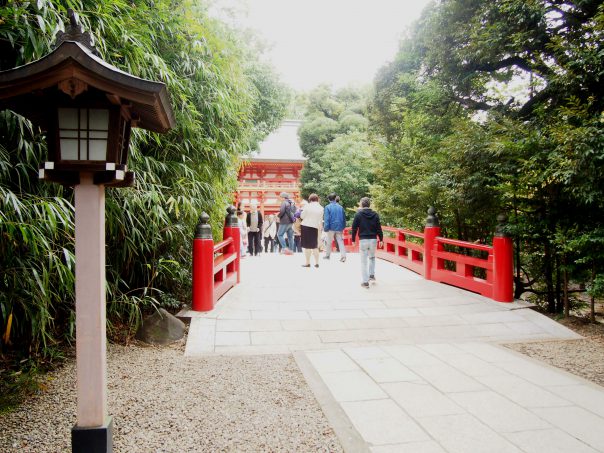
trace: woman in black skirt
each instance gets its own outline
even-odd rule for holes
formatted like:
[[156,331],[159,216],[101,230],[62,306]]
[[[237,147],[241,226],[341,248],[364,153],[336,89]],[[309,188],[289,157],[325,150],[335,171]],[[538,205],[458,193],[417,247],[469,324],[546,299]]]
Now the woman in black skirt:
[[317,194],[312,194],[308,197],[309,202],[304,208],[300,216],[302,220],[301,227],[301,246],[304,252],[305,258],[305,263],[303,267],[310,267],[310,261],[311,253],[315,258],[315,267],[319,268],[319,255],[318,242],[323,222],[323,208],[319,203],[319,198]]

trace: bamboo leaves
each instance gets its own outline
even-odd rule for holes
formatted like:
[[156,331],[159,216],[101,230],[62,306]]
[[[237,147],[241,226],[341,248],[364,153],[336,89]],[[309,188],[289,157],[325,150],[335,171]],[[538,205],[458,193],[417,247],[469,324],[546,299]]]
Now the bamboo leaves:
[[[68,7],[76,11],[84,29],[92,33],[94,42],[103,59],[123,70],[144,78],[167,83],[178,126],[168,134],[159,135],[133,129],[128,166],[138,174],[134,189],[107,189],[106,216],[107,309],[111,327],[126,323],[135,328],[143,311],[161,304],[171,306],[188,300],[190,287],[190,245],[193,228],[201,211],[210,212],[219,238],[225,206],[231,202],[240,157],[270,129],[265,127],[260,135],[254,128],[254,118],[261,115],[266,124],[278,124],[284,113],[279,107],[283,90],[270,88],[278,80],[269,78],[265,90],[256,90],[247,69],[259,55],[241,50],[244,44],[232,30],[207,16],[202,7],[185,0],[132,1],[46,1],[5,3],[0,8],[0,71],[35,60],[48,52],[57,30],[62,29]],[[72,190],[52,184],[40,184],[37,178],[37,168],[46,156],[44,137],[25,119],[9,112],[0,112],[0,328],[0,332],[6,333],[8,315],[12,313],[11,341],[25,350],[52,356],[54,345],[71,338],[74,330],[74,255]],[[269,106],[259,111],[257,106]]]

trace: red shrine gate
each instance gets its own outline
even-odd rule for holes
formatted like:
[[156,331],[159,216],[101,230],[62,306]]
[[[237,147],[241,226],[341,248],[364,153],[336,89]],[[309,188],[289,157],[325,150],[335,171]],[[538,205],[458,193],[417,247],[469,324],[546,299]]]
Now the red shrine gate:
[[278,213],[281,201],[279,196],[281,192],[287,192],[292,200],[299,206],[300,199],[300,174],[304,164],[304,159],[269,159],[255,158],[243,164],[240,170],[238,180],[238,189],[235,195],[235,206],[241,201],[245,210],[248,210],[251,203],[256,202],[259,210],[263,216]]
[[281,202],[280,193],[287,192],[292,200],[298,205],[301,200],[300,179],[300,174],[306,160],[300,147],[298,133],[302,121],[289,119],[282,122],[281,126],[270,134],[259,146],[257,155],[241,165],[239,172],[238,181],[238,188],[234,197],[236,207],[240,202],[244,210],[248,211],[251,204],[256,203],[260,212],[265,216],[278,212]]

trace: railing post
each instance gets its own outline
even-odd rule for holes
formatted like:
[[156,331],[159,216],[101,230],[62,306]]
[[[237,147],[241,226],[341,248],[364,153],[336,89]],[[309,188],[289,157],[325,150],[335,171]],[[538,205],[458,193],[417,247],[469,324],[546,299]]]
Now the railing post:
[[227,209],[227,215],[225,219],[225,224],[223,234],[223,239],[233,238],[233,242],[228,251],[234,251],[236,254],[236,258],[234,264],[235,270],[237,277],[237,284],[240,284],[240,273],[241,241],[241,232],[239,228],[238,220],[236,214],[236,210],[235,206],[229,206]]
[[209,216],[203,211],[196,227],[193,243],[192,284],[192,310],[197,311],[209,311],[213,309],[214,271],[214,244],[212,236],[211,226],[208,224]]
[[506,215],[501,214],[497,217],[498,223],[495,235],[493,239],[493,300],[501,302],[513,302],[513,244],[512,239],[505,233],[505,223],[507,219]]
[[440,235],[440,230],[439,221],[434,208],[430,207],[427,212],[428,216],[426,220],[426,224],[424,230],[424,251],[423,255],[424,271],[424,278],[427,280],[431,280],[433,261],[432,254],[436,242],[435,238]]

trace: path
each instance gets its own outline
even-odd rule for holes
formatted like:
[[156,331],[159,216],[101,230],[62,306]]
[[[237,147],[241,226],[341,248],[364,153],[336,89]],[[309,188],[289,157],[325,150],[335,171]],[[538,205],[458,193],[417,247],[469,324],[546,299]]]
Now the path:
[[302,371],[347,451],[402,452],[604,452],[604,388],[496,345],[502,342],[580,338],[573,332],[521,304],[502,304],[459,289],[423,280],[415,274],[379,259],[376,268],[377,284],[368,289],[360,287],[358,255],[351,255],[343,265],[334,254],[331,261],[321,260],[320,268],[302,268],[300,255],[291,257],[271,255],[245,258],[242,262],[242,283],[225,295],[215,310],[204,314],[193,313],[185,355],[293,353]]

